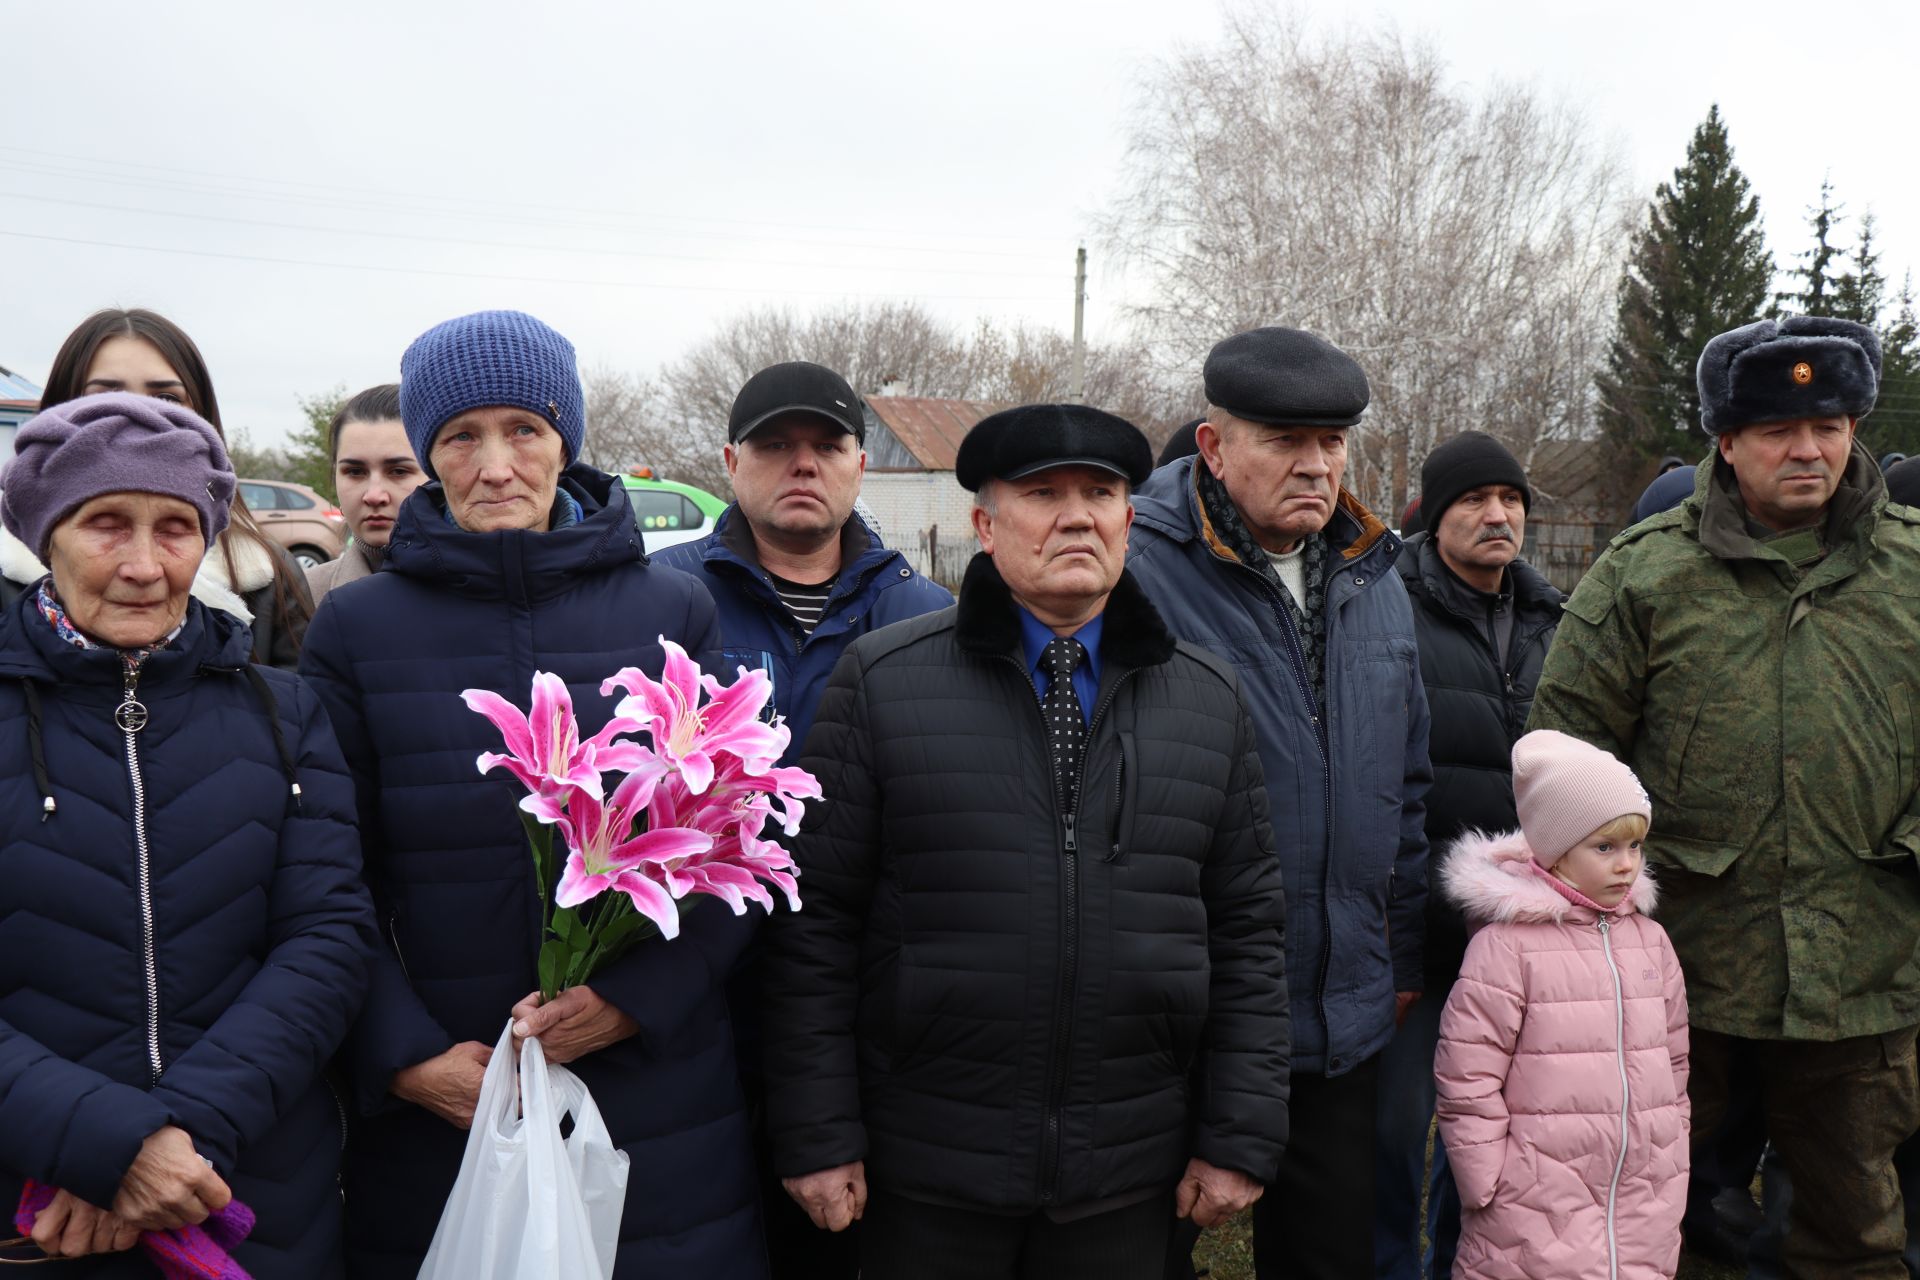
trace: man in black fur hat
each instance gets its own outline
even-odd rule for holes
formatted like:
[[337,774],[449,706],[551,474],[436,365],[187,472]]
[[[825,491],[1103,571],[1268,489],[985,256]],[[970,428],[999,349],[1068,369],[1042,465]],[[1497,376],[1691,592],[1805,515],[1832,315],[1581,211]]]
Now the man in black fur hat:
[[1287,1130],[1288,1011],[1281,945],[1282,891],[1253,730],[1228,665],[1178,642],[1124,567],[1132,491],[1153,465],[1147,440],[1128,422],[1082,405],[1038,405],[1003,411],[977,423],[958,450],[957,479],[978,496],[973,521],[984,550],[968,568],[957,606],[860,637],[837,665],[801,757],[827,797],[809,809],[794,855],[804,873],[806,908],[771,920],[765,1022],[769,1110],[778,1166],[794,1199],[829,1231],[859,1219],[863,1280],[1157,1280],[1175,1215],[1213,1226],[1255,1202],[1279,1165]]

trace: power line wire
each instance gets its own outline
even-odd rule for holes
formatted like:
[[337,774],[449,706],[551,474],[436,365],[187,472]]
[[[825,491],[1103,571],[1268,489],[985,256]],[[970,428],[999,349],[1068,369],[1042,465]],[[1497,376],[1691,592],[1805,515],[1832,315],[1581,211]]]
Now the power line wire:
[[931,298],[949,300],[1054,302],[1052,295],[939,294],[895,291],[859,292],[824,290],[772,290],[765,288],[518,275],[499,273],[479,273],[255,255],[58,236],[0,229],[0,236],[53,243],[181,255],[235,261],[446,278],[650,290],[741,293],[745,294],[857,298]]
[[[631,230],[636,222],[691,223],[697,228],[725,225],[747,228],[775,228],[771,233],[745,230],[733,233],[660,227],[663,234],[914,251],[922,245],[876,245],[867,241],[826,241],[778,234],[782,231],[809,230],[938,240],[940,251],[979,256],[1025,258],[1039,256],[1037,251],[954,248],[953,239],[1039,244],[1054,240],[1052,236],[1018,235],[928,228],[907,232],[892,228],[782,222],[730,218],[708,214],[666,214],[625,210],[584,210],[576,206],[523,205],[373,189],[259,179],[116,162],[81,160],[83,164],[111,166],[106,173],[74,167],[74,157],[52,157],[61,163],[14,161],[0,155],[0,167],[40,175],[197,195],[214,195],[310,207],[318,205],[369,212],[460,218],[520,225]],[[558,210],[572,216],[560,218],[486,212],[511,209]],[[44,156],[50,153],[0,145],[0,152]],[[262,183],[262,190],[237,184]],[[153,176],[138,176],[128,170],[146,171]],[[198,172],[209,181],[190,180]]]
[[69,199],[0,190],[0,198],[113,212],[264,228],[429,243],[592,256],[630,257],[675,262],[719,263],[758,267],[792,267],[858,271],[875,270],[947,275],[1031,277],[1047,273],[970,267],[948,268],[896,264],[754,259],[722,256],[677,254],[612,248],[553,245],[389,231],[344,228],[139,207]]

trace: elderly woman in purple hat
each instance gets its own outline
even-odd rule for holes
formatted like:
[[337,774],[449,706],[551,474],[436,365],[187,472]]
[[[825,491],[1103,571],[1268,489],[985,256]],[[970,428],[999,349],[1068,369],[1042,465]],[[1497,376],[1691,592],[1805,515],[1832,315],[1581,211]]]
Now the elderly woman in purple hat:
[[366,981],[373,917],[360,872],[351,782],[317,697],[294,675],[252,665],[247,625],[190,597],[196,569],[227,521],[236,480],[218,434],[189,408],[119,392],[66,402],[24,424],[3,478],[0,521],[51,569],[0,615],[0,1033],[0,1212],[31,1239],[13,1250],[68,1259],[57,1274],[88,1279],[173,1275],[156,1260],[159,1234],[203,1223],[254,1280],[341,1276],[338,1168],[343,1119],[322,1073],[359,1006]]

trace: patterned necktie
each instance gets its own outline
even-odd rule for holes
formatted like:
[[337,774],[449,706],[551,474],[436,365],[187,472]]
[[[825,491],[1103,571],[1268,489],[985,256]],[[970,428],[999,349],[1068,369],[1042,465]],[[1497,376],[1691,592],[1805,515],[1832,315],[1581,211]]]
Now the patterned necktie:
[[1083,645],[1073,637],[1056,637],[1047,644],[1042,653],[1042,662],[1050,677],[1050,685],[1041,703],[1056,784],[1056,795],[1064,813],[1075,813],[1081,759],[1084,751],[1085,727],[1081,705],[1074,688],[1073,673],[1086,655]]

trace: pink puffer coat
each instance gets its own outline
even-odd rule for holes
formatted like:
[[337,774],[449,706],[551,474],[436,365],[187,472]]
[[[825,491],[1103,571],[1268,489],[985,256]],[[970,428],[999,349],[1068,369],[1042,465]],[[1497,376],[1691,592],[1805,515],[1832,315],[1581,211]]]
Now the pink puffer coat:
[[1464,837],[1444,865],[1443,889],[1478,928],[1442,1018],[1436,1065],[1439,1126],[1463,1204],[1463,1232],[1453,1276],[1478,1280],[1650,1280],[1675,1274],[1689,1163],[1688,1040],[1684,987],[1677,959],[1665,932],[1644,914],[1655,902],[1655,887],[1644,873],[1619,907],[1607,912],[1537,867],[1521,834]]

